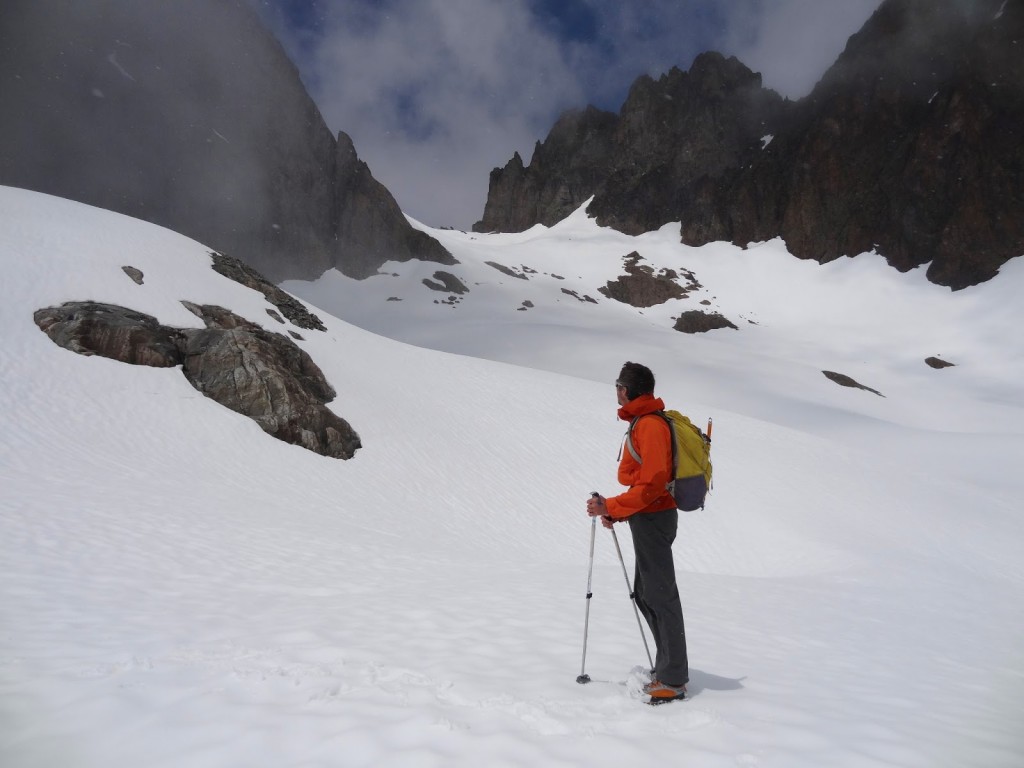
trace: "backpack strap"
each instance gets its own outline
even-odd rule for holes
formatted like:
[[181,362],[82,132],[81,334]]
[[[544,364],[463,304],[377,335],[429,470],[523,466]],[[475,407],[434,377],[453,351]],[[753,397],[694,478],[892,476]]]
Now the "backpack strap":
[[632,438],[632,432],[635,425],[643,416],[650,415],[657,415],[663,420],[669,430],[671,440],[672,454],[672,474],[674,483],[675,469],[677,462],[677,450],[675,430],[670,420],[663,411],[657,411],[635,417],[631,421],[627,429],[625,439],[625,447],[633,458],[638,464],[643,462],[633,443]]

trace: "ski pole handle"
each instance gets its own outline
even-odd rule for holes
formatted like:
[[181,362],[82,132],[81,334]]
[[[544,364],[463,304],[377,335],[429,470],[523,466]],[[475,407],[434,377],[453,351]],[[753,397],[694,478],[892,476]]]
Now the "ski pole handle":
[[[614,521],[610,514],[606,514],[601,516],[603,523],[613,523]],[[600,499],[601,497],[598,492],[594,491],[590,495],[592,499]],[[607,524],[605,527],[609,527]],[[596,519],[596,517],[592,519]],[[607,513],[607,507],[606,510]]]

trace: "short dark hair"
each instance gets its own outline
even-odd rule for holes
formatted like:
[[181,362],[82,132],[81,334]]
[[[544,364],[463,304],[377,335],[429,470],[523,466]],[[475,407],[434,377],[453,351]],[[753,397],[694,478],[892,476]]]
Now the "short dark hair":
[[653,394],[655,386],[655,378],[650,369],[641,364],[627,361],[621,369],[616,383],[626,388],[627,399],[632,400],[644,394]]

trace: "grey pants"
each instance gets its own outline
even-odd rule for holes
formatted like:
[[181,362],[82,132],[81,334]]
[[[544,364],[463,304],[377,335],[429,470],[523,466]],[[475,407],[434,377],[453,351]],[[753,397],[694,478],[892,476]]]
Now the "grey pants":
[[654,674],[655,679],[668,685],[681,686],[689,681],[687,652],[683,614],[676,581],[672,550],[678,524],[678,510],[672,509],[660,512],[635,514],[628,519],[634,547],[636,560],[634,591],[637,606],[646,619],[655,641],[657,651]]

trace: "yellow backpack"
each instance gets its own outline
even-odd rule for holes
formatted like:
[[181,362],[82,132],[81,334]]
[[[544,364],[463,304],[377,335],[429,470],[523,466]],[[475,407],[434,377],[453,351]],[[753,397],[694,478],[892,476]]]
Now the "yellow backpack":
[[[710,454],[712,422],[709,418],[707,434],[692,423],[688,417],[674,410],[666,410],[644,415],[656,415],[665,420],[672,436],[672,453],[675,476],[667,487],[674,498],[678,509],[688,511],[704,508],[706,495],[712,487],[712,466]],[[632,428],[642,416],[632,419],[626,434],[626,449],[639,464],[643,462],[632,442]]]

